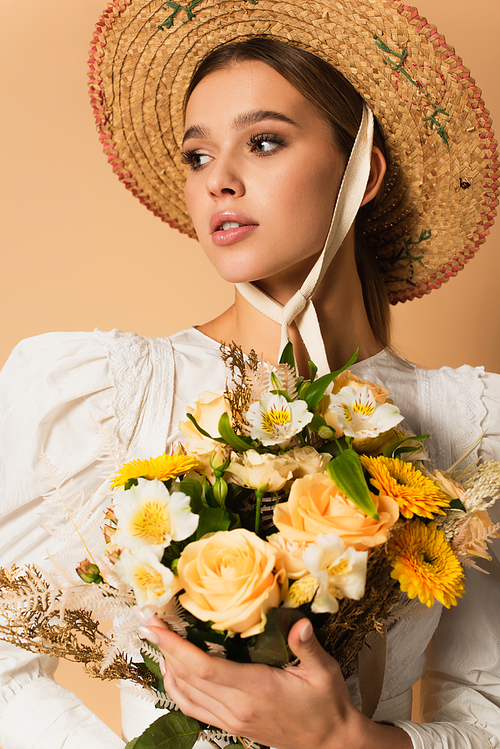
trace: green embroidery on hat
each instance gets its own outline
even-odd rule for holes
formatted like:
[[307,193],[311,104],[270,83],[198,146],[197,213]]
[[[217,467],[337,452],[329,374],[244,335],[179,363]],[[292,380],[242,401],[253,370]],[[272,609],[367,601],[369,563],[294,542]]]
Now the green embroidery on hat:
[[[392,55],[394,61],[387,57],[382,57],[385,64],[390,66],[391,70],[402,73],[410,83],[417,87],[423,96],[430,99],[430,92],[425,92],[422,83],[414,79],[403,66],[408,56],[408,51],[406,47],[403,47],[401,53],[391,49],[377,34],[372,34],[375,40],[376,46],[388,55]],[[425,128],[433,130],[437,133],[443,142],[448,152],[449,149],[449,136],[443,125],[437,120],[438,115],[444,115],[450,117],[444,108],[438,106],[438,102],[436,100],[433,105],[434,111],[430,116],[422,118]],[[448,118],[446,122],[451,121]]]
[[182,19],[182,23],[186,23],[194,18],[194,14],[193,10],[202,0],[193,0],[189,5],[185,6],[171,0],[165,0],[164,10],[167,10],[172,7],[173,11],[171,14],[163,23],[158,26],[158,29],[163,30],[166,28],[169,29],[173,26],[174,20],[177,14],[180,10],[184,10],[187,16],[185,19]]
[[411,236],[402,238],[403,245],[399,251],[395,249],[392,256],[388,261],[391,263],[395,263],[402,260],[405,261],[410,261],[410,263],[417,262],[423,265],[422,260],[424,258],[424,254],[412,254],[412,247],[415,247],[421,243],[431,238],[432,234],[432,230],[428,229],[425,229],[421,231],[419,238],[415,241]]
[[401,53],[399,53],[389,48],[381,39],[377,34],[373,34],[373,37],[376,41],[376,46],[380,48],[383,52],[396,58],[396,60],[392,60],[386,57],[383,58],[384,62],[391,67],[392,71],[400,72],[414,85],[422,91],[422,84],[416,81],[403,66],[408,55],[407,49],[403,46]]
[[448,117],[447,122],[451,121],[449,115],[443,107],[439,107],[437,101],[433,103],[434,111],[430,116],[423,118],[424,125],[426,129],[435,130],[437,134],[441,137],[448,151],[449,149],[449,136],[443,125],[437,120],[437,115],[444,115]]

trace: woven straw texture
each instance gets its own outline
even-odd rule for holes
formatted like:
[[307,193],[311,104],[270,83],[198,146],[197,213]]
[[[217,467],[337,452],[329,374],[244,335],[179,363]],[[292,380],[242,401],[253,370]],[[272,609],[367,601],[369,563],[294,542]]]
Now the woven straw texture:
[[396,0],[331,0],[300,2],[264,0],[192,0],[183,4],[162,0],[112,0],[97,24],[90,53],[90,92],[100,140],[116,175],[150,211],[185,234],[196,236],[182,196],[187,167],[182,164],[180,145],[183,133],[183,96],[197,62],[210,50],[222,44],[256,35],[268,35],[312,51],[332,64],[349,79],[371,107],[385,136],[389,157],[389,170],[384,197],[365,228],[381,266],[391,303],[423,296],[456,274],[475,253],[487,235],[496,213],[499,173],[498,155],[489,117],[476,84],[454,50],[428,21],[420,17],[417,10]]

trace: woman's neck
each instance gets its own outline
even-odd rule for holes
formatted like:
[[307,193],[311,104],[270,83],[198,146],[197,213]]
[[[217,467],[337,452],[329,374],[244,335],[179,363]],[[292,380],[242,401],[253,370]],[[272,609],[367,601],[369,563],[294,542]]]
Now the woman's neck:
[[[341,367],[359,346],[358,362],[379,352],[383,348],[373,334],[366,314],[361,287],[354,260],[354,242],[345,241],[327,271],[313,298],[321,329],[329,363],[332,370]],[[218,341],[236,341],[247,354],[253,348],[259,357],[273,364],[277,364],[281,337],[281,326],[256,309],[236,290],[235,303],[219,317],[200,327],[201,332]],[[300,286],[308,271],[304,269],[297,279],[282,275],[277,279],[268,279],[258,284],[260,288],[283,305]],[[306,377],[309,373],[308,353],[294,323],[289,330],[290,339],[293,345],[299,372]]]

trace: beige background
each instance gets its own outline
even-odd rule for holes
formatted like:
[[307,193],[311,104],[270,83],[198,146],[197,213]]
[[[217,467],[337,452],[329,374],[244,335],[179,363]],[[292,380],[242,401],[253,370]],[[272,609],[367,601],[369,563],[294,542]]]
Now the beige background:
[[[232,302],[232,288],[219,280],[195,241],[187,239],[152,216],[117,181],[100,150],[86,93],[86,60],[91,33],[106,0],[34,0],[30,2],[0,0],[2,116],[0,120],[2,259],[0,365],[19,339],[52,330],[82,330],[120,328],[152,336],[165,335],[212,317]],[[459,276],[424,299],[394,308],[394,346],[399,352],[426,367],[484,364],[489,370],[500,372],[499,324],[500,226],[495,226],[479,254]],[[500,0],[420,0],[419,12],[428,17],[457,49],[481,87],[495,122],[500,122],[498,93]],[[84,678],[77,667],[63,664],[57,672],[57,679],[77,692],[90,707],[118,731],[118,691],[115,686]]]

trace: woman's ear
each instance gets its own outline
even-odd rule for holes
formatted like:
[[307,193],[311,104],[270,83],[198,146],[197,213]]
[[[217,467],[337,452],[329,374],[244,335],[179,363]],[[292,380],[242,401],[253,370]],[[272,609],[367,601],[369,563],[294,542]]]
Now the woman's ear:
[[380,149],[378,147],[374,146],[372,150],[370,172],[366,189],[361,206],[365,205],[375,197],[380,187],[387,168],[386,160]]

